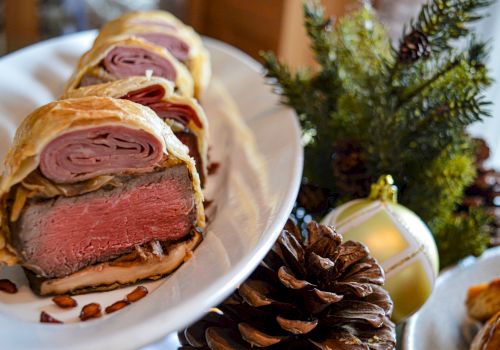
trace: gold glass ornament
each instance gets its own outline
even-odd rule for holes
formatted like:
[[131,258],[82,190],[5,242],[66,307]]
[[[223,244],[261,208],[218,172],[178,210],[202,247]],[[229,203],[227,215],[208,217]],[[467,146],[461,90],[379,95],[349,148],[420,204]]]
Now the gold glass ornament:
[[401,322],[418,310],[425,302],[431,293],[438,273],[439,260],[436,245],[431,232],[422,220],[414,213],[405,207],[397,203],[397,189],[390,174],[381,177],[377,183],[372,185],[370,196],[364,199],[354,200],[342,205],[331,212],[323,219],[322,223],[335,226],[338,232],[347,240],[359,241],[367,245],[371,253],[381,264],[386,274],[386,282],[384,287],[388,290],[394,303],[394,310],[392,318],[395,322]]

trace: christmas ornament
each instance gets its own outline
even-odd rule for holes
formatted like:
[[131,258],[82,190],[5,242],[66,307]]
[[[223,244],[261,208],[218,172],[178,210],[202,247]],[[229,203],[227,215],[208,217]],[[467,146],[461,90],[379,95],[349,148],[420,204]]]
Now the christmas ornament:
[[307,227],[307,238],[303,239],[297,227],[290,220],[280,235],[273,248],[249,278],[227,299],[203,318],[179,334],[183,349],[246,349],[257,348],[274,350],[315,349],[374,349],[378,350],[395,349],[395,326],[389,319],[392,309],[392,303],[386,290],[381,287],[384,283],[384,275],[382,269],[363,244],[351,241],[343,242],[342,237],[330,227],[311,222]]
[[373,257],[377,259],[385,271],[386,281],[385,287],[389,292],[394,303],[394,310],[392,318],[396,323],[404,320],[420,308],[430,295],[438,273],[438,253],[432,234],[422,220],[415,214],[396,202],[397,191],[391,176],[382,176],[376,184],[372,185],[371,193],[368,198],[351,201],[337,208],[325,217],[322,223],[334,226],[344,239],[362,242],[367,245]]

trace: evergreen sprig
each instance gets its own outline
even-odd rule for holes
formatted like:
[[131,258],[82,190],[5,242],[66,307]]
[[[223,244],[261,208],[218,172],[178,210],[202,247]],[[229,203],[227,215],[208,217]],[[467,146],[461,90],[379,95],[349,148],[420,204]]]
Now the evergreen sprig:
[[[452,42],[455,40],[468,35],[470,30],[469,24],[482,18],[482,15],[477,14],[477,10],[489,6],[494,0],[433,0],[423,5],[418,18],[410,23],[409,29],[406,33],[417,31],[426,36],[432,50],[430,51],[436,51],[449,50],[453,47]],[[406,37],[407,33],[402,40]]]
[[[463,196],[464,187],[473,182],[475,171],[471,142],[465,131],[467,126],[488,116],[488,103],[481,93],[491,82],[485,64],[487,49],[485,44],[470,35],[470,23],[479,19],[478,10],[489,5],[492,0],[431,0],[405,30],[398,47],[392,47],[390,41],[371,8],[367,5],[343,18],[334,25],[333,20],[325,18],[323,9],[316,0],[304,3],[305,26],[319,67],[315,69],[292,71],[271,53],[263,53],[263,59],[269,81],[284,103],[296,109],[303,130],[305,145],[305,178],[310,182],[328,189],[338,203],[352,199],[352,193],[363,193],[366,189],[350,191],[345,181],[349,176],[331,168],[332,158],[338,165],[346,151],[337,154],[337,148],[356,144],[356,162],[362,160],[363,164],[355,175],[361,179],[376,179],[382,174],[391,173],[399,185],[401,203],[413,210],[425,220],[435,235],[443,263],[447,264],[469,254],[479,254],[485,246],[485,220],[480,211],[457,217],[454,213]],[[454,43],[457,39],[470,41],[466,47],[458,49]]]

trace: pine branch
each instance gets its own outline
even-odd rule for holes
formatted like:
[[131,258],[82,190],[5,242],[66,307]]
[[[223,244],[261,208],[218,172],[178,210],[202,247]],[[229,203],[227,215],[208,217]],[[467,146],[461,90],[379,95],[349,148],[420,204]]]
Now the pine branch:
[[422,8],[416,19],[411,22],[407,29],[404,30],[403,35],[399,42],[398,48],[393,49],[394,63],[388,66],[387,82],[394,85],[392,92],[396,91],[400,73],[404,75],[405,71],[411,71],[416,62],[420,62],[422,58],[429,58],[444,53],[448,53],[452,50],[454,41],[459,38],[466,37],[470,32],[470,24],[482,18],[482,15],[477,14],[477,11],[490,5],[495,0],[431,0],[426,4]]
[[467,25],[482,18],[476,11],[482,8],[489,6],[493,0],[433,0],[428,3],[424,4],[418,17],[410,26],[410,32],[415,30],[423,33],[426,37],[433,51],[445,51],[452,48],[451,41],[468,35],[470,29]]
[[322,68],[328,70],[335,69],[334,54],[334,46],[332,33],[333,31],[333,18],[325,19],[324,9],[317,0],[310,0],[305,2],[303,6],[305,27],[308,35],[311,41],[311,48],[315,54],[315,58]]
[[439,79],[448,73],[460,64],[460,59],[457,58],[450,61],[442,67],[431,77],[421,82],[418,86],[414,87],[409,91],[404,92],[398,99],[398,102],[396,106],[396,109],[400,108],[406,103],[412,99],[419,95],[426,89]]
[[273,91],[281,97],[281,102],[284,104],[294,108],[299,116],[308,115],[311,111],[309,107],[309,82],[307,77],[303,74],[297,73],[293,74],[287,66],[278,61],[278,60],[272,52],[264,52],[260,54],[264,61],[264,66],[266,73],[267,82],[273,87]]
[[[455,97],[456,103],[461,102],[459,96],[465,99],[466,103],[472,106],[470,102],[474,95],[480,94],[484,88],[490,84],[492,80],[488,77],[485,65],[486,55],[486,47],[485,43],[476,41],[473,37],[470,41],[466,51],[450,59],[443,61],[439,56],[428,62],[424,62],[420,63],[421,69],[415,71],[416,75],[408,77],[410,81],[417,81],[405,88],[400,88],[400,92],[397,97],[396,111],[408,104],[410,113],[416,108],[415,103],[428,106],[427,110],[434,108],[441,109],[446,103],[440,102],[436,103],[429,102],[429,91],[434,92],[434,99],[443,99],[447,103],[451,100],[441,92],[448,91]],[[483,117],[489,114],[483,109],[472,109],[478,110]],[[428,79],[426,76],[430,74],[426,70],[433,71]],[[483,106],[483,103],[477,103],[478,106]],[[481,119],[477,118],[474,121]]]
[[452,47],[452,41],[461,37],[465,37],[469,34],[470,30],[469,24],[482,18],[482,16],[476,13],[480,9],[489,6],[494,0],[431,0],[423,6],[417,18],[411,22],[408,29],[400,41],[400,49],[409,35],[416,32],[421,33],[426,39],[430,47],[432,52],[449,51]]
[[[295,109],[299,117],[303,130],[303,136],[306,136],[306,143],[314,142],[319,138],[321,134],[328,130],[327,126],[329,113],[327,109],[331,106],[325,100],[335,95],[331,90],[326,92],[317,87],[318,79],[319,75],[311,78],[309,72],[302,70],[292,73],[289,68],[278,60],[273,53],[265,52],[260,54],[264,61],[264,66],[268,83],[273,87],[273,91],[281,97],[281,102]],[[330,79],[326,82],[322,82],[329,88]]]

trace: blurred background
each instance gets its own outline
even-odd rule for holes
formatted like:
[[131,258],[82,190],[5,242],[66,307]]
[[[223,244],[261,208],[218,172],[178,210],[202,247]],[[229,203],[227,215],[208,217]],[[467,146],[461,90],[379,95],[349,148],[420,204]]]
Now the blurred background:
[[[103,23],[128,11],[154,9],[158,8],[168,10],[193,27],[202,34],[219,39],[237,47],[257,59],[259,50],[274,50],[282,60],[295,67],[314,64],[302,23],[302,0],[107,0],[0,0],[0,56],[45,39],[88,29],[99,28]],[[426,0],[371,0],[393,40],[398,40],[404,24],[418,13],[421,5]],[[476,28],[478,35],[488,40],[492,51],[489,59],[492,75],[496,81],[500,81],[500,1],[496,1],[494,5],[488,9],[488,17],[477,23]],[[493,117],[471,128],[471,133],[486,138],[493,151],[492,164],[500,164],[500,84],[496,83],[487,91],[488,98],[495,103],[492,108]],[[360,0],[322,0],[328,15],[339,17],[359,6]]]
[[[0,54],[4,54],[45,39],[88,29],[98,28],[104,23],[126,12],[136,10],[161,9],[168,10],[202,34],[219,39],[237,47],[257,58],[259,50],[273,50],[283,59],[294,66],[312,63],[312,57],[308,48],[308,43],[302,23],[302,0],[121,0],[0,0]],[[403,23],[417,13],[423,0],[373,0],[371,2],[385,22],[392,37],[398,39]],[[338,17],[356,8],[362,0],[322,0],[328,15]]]

